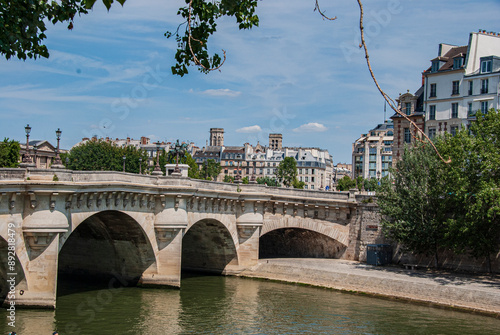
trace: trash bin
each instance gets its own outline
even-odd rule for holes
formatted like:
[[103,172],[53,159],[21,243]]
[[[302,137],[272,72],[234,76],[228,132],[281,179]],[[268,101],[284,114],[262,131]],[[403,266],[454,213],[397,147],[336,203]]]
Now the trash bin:
[[390,264],[392,261],[392,246],[387,244],[368,244],[367,247],[367,264],[376,266]]

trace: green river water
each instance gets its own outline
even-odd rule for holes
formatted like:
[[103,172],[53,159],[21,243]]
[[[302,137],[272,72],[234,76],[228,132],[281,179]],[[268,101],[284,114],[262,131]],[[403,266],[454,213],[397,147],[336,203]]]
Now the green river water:
[[1,310],[0,335],[15,330],[18,335],[35,335],[50,334],[57,329],[61,335],[79,334],[274,334],[500,334],[500,320],[490,317],[402,302],[344,293],[326,289],[242,278],[211,276],[193,276],[183,278],[181,290],[133,288],[105,289],[74,283],[69,287],[60,287],[56,310],[16,310],[16,329],[11,329],[6,322],[7,310]]

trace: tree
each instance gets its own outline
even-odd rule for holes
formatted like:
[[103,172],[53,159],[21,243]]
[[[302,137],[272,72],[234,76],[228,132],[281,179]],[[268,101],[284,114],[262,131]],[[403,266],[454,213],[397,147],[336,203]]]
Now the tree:
[[488,262],[488,267],[491,273],[491,254],[498,252],[500,237],[500,111],[491,109],[487,114],[477,113],[475,122],[471,123],[470,131],[463,129],[455,137],[448,134],[436,143],[438,150],[446,157],[451,157],[451,163],[444,168],[446,181],[443,198],[447,200],[446,205],[450,215],[447,222],[450,227],[449,240],[452,248],[457,252],[468,252],[475,257],[485,257]]
[[242,177],[242,184],[249,184],[249,179],[246,175],[243,179]]
[[234,177],[227,175],[225,175],[223,181],[223,182],[230,183],[234,183]]
[[305,183],[306,182],[300,181],[299,181],[297,177],[293,180],[292,185],[292,187],[298,189],[304,189]]
[[19,163],[18,164],[20,148],[19,142],[12,140],[7,139],[9,138],[4,138],[3,142],[0,142],[0,167],[13,168],[17,167]]
[[211,159],[207,159],[203,164],[200,171],[200,178],[207,180],[216,180],[221,170],[220,163],[217,163],[215,160]]
[[256,182],[259,184],[266,184],[264,185],[270,186],[279,187],[280,185],[276,178],[272,178],[268,176],[264,177],[260,177],[256,179]]
[[[73,20],[76,15],[87,14],[97,0],[32,1],[20,0],[0,0],[0,52],[8,59],[15,57],[21,59],[42,57],[49,58],[49,51],[42,41],[47,37],[45,33],[47,29],[45,22],[59,23],[67,22],[70,31],[73,27]],[[174,33],[166,32],[165,37],[175,36],[178,47],[175,57],[177,63],[172,68],[172,73],[182,76],[188,73],[187,67],[192,64],[197,65],[200,71],[208,72],[221,66],[225,59],[225,51],[223,60],[217,53],[210,57],[208,53],[208,38],[216,32],[217,20],[225,16],[235,17],[239,29],[249,29],[258,25],[259,19],[255,12],[257,5],[257,0],[243,0],[239,1],[229,0],[212,1],[204,0],[186,0],[186,6],[180,8],[178,14],[186,20]],[[109,11],[114,0],[102,0]],[[122,6],[126,0],[117,0]],[[183,32],[180,27],[184,27]]]
[[276,179],[286,187],[291,187],[292,183],[296,178],[298,173],[297,168],[297,164],[296,160],[292,157],[285,157],[278,166],[276,170]]
[[345,175],[340,179],[338,180],[337,189],[337,190],[342,191],[348,191],[351,189],[356,187],[356,182],[353,180],[347,175]]
[[442,196],[444,187],[443,164],[428,145],[421,145],[410,148],[406,148],[401,160],[396,163],[396,168],[392,172],[394,186],[388,178],[382,183],[378,197],[378,204],[383,215],[382,226],[384,233],[393,240],[401,243],[404,250],[434,256],[435,266],[439,266],[438,248],[446,245],[447,227],[445,223],[447,213]]
[[[73,148],[67,153],[61,155],[62,162],[66,164],[66,168],[74,170],[97,171],[123,171],[123,164],[125,160],[125,172],[139,173],[139,163],[140,163],[142,172],[146,172],[148,158],[147,153],[143,150],[130,146],[123,148],[101,140],[96,141],[89,141]],[[138,161],[141,157],[143,162]],[[122,160],[125,155],[126,159]]]

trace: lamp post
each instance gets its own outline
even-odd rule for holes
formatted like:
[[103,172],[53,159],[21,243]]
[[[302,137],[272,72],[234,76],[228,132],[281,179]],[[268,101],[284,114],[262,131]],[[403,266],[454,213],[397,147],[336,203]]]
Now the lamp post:
[[123,172],[125,172],[125,167],[126,157],[124,154],[123,159]]
[[235,180],[237,183],[241,183],[242,182],[241,179],[241,167],[240,169],[241,160],[238,160],[238,164],[236,172]]
[[381,172],[379,171],[377,171],[377,179],[380,180],[380,178]]
[[33,167],[34,165],[31,157],[29,153],[29,135],[31,131],[31,128],[28,123],[26,127],[25,126],[26,138],[26,148],[25,152],[22,157],[22,162],[21,167]]
[[160,144],[162,144],[158,141],[156,144],[157,148],[156,157],[156,163],[153,173],[152,171],[152,175],[163,175],[163,173],[159,164],[159,158]]
[[59,153],[60,138],[62,133],[62,132],[59,127],[56,131],[57,145],[56,152],[56,156],[54,162],[51,167],[52,168],[60,169],[64,167],[61,160]]
[[256,183],[256,161],[257,157],[255,156],[251,159],[253,159],[253,171],[252,176],[250,182],[251,183]]
[[139,174],[142,174],[142,157],[140,157],[139,160]]

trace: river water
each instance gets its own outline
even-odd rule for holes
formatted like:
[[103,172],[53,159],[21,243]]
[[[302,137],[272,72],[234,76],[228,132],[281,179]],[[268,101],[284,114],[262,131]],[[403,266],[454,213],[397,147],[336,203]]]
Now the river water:
[[[402,302],[344,293],[326,289],[252,279],[212,276],[191,276],[183,278],[181,290],[133,288],[106,289],[73,283],[69,286],[60,287],[56,310],[16,310],[16,332],[20,335],[35,335],[50,334],[57,329],[61,335],[79,334],[293,334],[500,334],[500,320],[489,317]],[[6,310],[1,310],[0,335],[12,330],[6,323]]]

